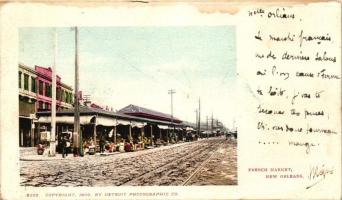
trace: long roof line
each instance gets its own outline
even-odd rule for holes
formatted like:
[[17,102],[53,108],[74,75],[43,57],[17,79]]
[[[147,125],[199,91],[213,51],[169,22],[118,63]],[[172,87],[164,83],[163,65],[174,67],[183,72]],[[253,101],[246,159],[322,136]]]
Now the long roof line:
[[[110,117],[117,118],[132,120],[143,122],[157,123],[161,125],[170,125],[170,122],[167,122],[158,120],[139,117],[128,115],[121,113],[103,110],[101,109],[92,108],[84,106],[80,106],[80,115],[97,115]],[[55,112],[57,116],[66,115],[74,115],[74,110],[73,108],[65,110]],[[40,112],[37,112],[38,117],[41,116],[51,115],[51,111],[44,111]],[[190,126],[189,124],[183,123],[173,123],[174,125],[185,126]]]

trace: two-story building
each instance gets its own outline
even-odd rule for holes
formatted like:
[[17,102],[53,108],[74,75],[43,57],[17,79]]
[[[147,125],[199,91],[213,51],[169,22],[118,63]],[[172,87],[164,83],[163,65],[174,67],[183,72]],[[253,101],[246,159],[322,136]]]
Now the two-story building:
[[[52,72],[51,68],[47,68],[39,66],[35,66],[35,68],[32,68],[23,64],[19,64],[18,78],[19,96],[19,146],[33,146],[37,144],[38,138],[38,134],[39,130],[35,129],[36,115],[36,111],[47,111],[51,110],[52,82]],[[73,98],[72,88],[69,86],[61,82],[61,78],[57,76],[57,83],[56,106],[57,110],[61,110],[65,109],[72,108]]]
[[[36,95],[37,99],[36,110],[41,111],[47,111],[51,110],[51,106],[52,102],[51,98],[52,96],[52,69],[50,68],[46,68],[38,66],[35,66],[35,71],[37,75],[37,90],[38,88]],[[73,102],[72,88],[69,86],[61,82],[61,79],[57,74],[56,79],[57,88],[56,91],[56,109],[59,110],[67,109],[72,107],[71,105]]]
[[36,93],[36,80],[37,76],[35,70],[27,66],[20,64],[18,73],[19,97],[19,146],[30,146],[35,139],[33,134],[34,130],[34,123],[36,119],[35,117],[36,109],[36,100],[37,102]]

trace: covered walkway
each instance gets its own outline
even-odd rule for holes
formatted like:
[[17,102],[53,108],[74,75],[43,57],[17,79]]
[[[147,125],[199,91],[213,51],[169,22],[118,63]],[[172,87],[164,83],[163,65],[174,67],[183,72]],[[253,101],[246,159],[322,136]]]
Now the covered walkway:
[[[166,120],[159,120],[155,117],[149,118],[129,115],[124,113],[107,111],[105,110],[82,106],[80,109],[80,120],[82,137],[82,141],[85,148],[91,145],[95,145],[98,151],[100,142],[105,141],[106,145],[110,147],[114,147],[111,151],[115,151],[118,144],[123,143],[130,143],[134,145],[134,149],[138,148],[142,149],[148,146],[167,144],[171,142],[173,143],[183,139],[186,134],[186,130],[190,128],[189,126],[182,123],[179,120],[172,123]],[[57,145],[63,131],[73,133],[74,115],[74,109],[63,110],[56,113],[56,135]],[[51,116],[51,112],[38,112],[37,115],[38,121],[36,125],[39,133],[50,130]],[[38,138],[42,140],[40,133]],[[40,141],[41,144],[44,141]]]

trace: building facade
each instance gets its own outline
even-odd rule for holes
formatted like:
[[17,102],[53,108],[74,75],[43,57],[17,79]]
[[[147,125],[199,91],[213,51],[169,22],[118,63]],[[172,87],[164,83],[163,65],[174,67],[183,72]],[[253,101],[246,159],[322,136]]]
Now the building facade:
[[[37,66],[34,68],[29,67],[23,64],[19,64],[18,76],[19,98],[19,146],[33,146],[37,144],[38,140],[38,134],[39,130],[35,129],[35,123],[37,122],[36,113],[38,111],[47,111],[51,110],[52,82],[52,72],[51,68],[48,68]],[[72,88],[69,86],[61,82],[61,78],[57,75],[57,94],[56,96],[57,100],[56,104],[57,106],[57,110],[60,110],[72,108],[73,98]]]
[[[37,111],[47,111],[51,110],[52,98],[51,100],[52,94],[52,72],[51,68],[46,68],[38,66],[35,66],[35,71],[37,75],[37,80],[36,78],[37,86],[37,90],[36,95],[37,99],[36,108]],[[73,100],[72,89],[71,87],[66,85],[66,84],[61,83],[61,79],[57,74],[56,81],[57,86],[56,93],[56,106],[57,111],[70,108],[72,107]]]
[[35,81],[37,77],[35,70],[24,65],[19,65],[18,77],[19,93],[19,146],[30,146],[33,141],[33,144],[35,139],[33,134],[34,130],[34,123],[36,119],[35,114],[36,110],[35,107],[37,98],[36,97],[36,83]]

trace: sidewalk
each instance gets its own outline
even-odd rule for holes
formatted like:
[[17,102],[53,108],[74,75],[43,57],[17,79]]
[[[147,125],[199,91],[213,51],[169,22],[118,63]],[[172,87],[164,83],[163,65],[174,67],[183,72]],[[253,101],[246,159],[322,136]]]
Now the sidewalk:
[[[49,150],[45,150],[43,155],[38,155],[36,151],[36,148],[32,148],[30,147],[28,148],[20,148],[20,160],[23,161],[41,161],[60,160],[68,159],[83,158],[81,157],[73,157],[75,156],[71,153],[70,153],[64,158],[61,156],[63,155],[56,152],[56,155],[54,156],[49,156],[48,151]],[[97,153],[94,155],[85,154],[83,157],[102,156],[108,156],[118,154],[120,154],[120,152],[116,152],[110,153],[107,152],[103,153]]]
[[152,147],[147,147],[143,150],[136,151],[134,152],[120,152],[116,151],[111,153],[107,152],[103,153],[97,153],[94,155],[85,154],[83,157],[76,157],[71,153],[70,153],[64,158],[61,156],[63,155],[56,152],[56,156],[52,157],[48,155],[48,149],[45,149],[44,154],[42,155],[38,155],[37,152],[36,147],[21,147],[20,150],[20,161],[47,161],[71,159],[84,158],[90,158],[108,156],[121,154],[125,155],[129,155],[132,153],[139,153],[137,152],[143,153],[147,153],[157,151],[161,149],[164,149],[173,148],[187,144],[188,143],[182,142],[179,143],[166,145],[166,146],[162,145],[157,147],[158,146]]
[[56,160],[69,159],[74,158],[73,155],[74,154],[69,154],[64,158],[63,159],[62,154],[55,154],[57,155],[53,157],[43,154],[45,155],[41,155],[35,154],[37,155],[32,155],[20,156],[20,160],[23,161],[43,161]]

